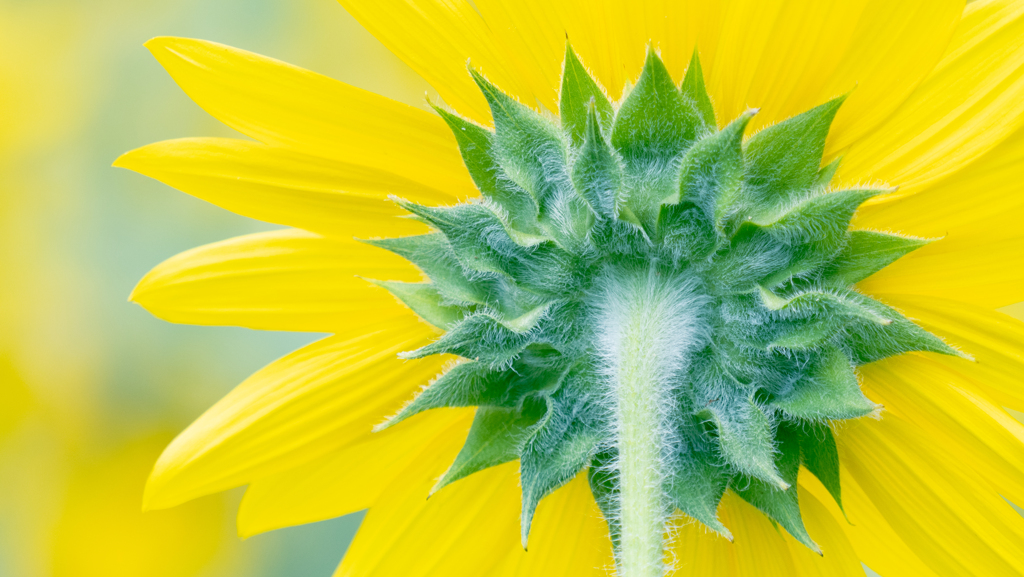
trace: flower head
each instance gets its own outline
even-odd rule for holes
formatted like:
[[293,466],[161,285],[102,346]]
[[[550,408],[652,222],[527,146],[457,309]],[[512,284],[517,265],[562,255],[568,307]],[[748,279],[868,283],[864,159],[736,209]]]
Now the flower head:
[[1021,114],[1014,109],[1024,55],[1013,41],[1024,33],[1024,3],[877,6],[847,1],[804,7],[743,2],[588,6],[423,2],[350,3],[349,10],[435,86],[448,104],[423,113],[286,65],[210,43],[158,38],[149,46],[190,95],[222,120],[258,140],[189,139],[151,145],[118,159],[124,165],[241,213],[301,228],[244,237],[175,256],[145,277],[132,297],[157,315],[175,321],[336,333],[259,371],[197,421],[160,458],[147,491],[148,506],[169,506],[201,494],[249,483],[239,523],[245,534],[371,508],[341,574],[588,574],[614,567],[624,577],[682,574],[857,574],[861,562],[888,574],[1020,574],[1024,524],[998,495],[1020,502],[1024,429],[1001,408],[1024,408],[1018,376],[1022,328],[989,309],[1024,298],[1013,262],[1012,216],[1024,203],[1010,192]]

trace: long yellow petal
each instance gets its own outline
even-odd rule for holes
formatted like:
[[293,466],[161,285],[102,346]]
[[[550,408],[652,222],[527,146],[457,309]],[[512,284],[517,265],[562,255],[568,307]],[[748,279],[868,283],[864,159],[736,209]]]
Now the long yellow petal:
[[842,530],[855,550],[857,557],[869,567],[885,576],[936,577],[935,573],[931,571],[903,541],[867,497],[845,468],[841,468],[841,484],[845,515],[836,504],[826,488],[812,475],[804,473],[800,477],[800,487],[816,498]]
[[[808,90],[800,109],[799,100],[791,99],[788,113],[796,114],[839,94],[850,94],[835,118],[826,145],[826,155],[831,156],[858,141],[886,119],[920,84],[942,56],[959,23],[964,3],[958,0],[905,0],[898,2],[887,0],[871,0],[862,12],[842,61],[814,99]],[[801,80],[811,86],[820,86],[806,74]],[[842,38],[840,30],[831,27],[829,34]]]
[[906,355],[863,366],[861,371],[864,378],[864,390],[868,397],[886,407],[885,418],[897,417],[914,425],[934,443],[942,446],[1002,495],[1015,502],[1024,502],[1024,427],[991,401],[973,383],[956,372],[964,364],[969,371],[971,363],[962,359],[955,363],[943,362],[918,355]]
[[396,353],[426,344],[430,333],[426,327],[405,324],[355,339],[327,338],[292,353],[258,371],[202,415],[168,446],[155,466],[148,483],[144,500],[148,509],[170,507],[196,497],[248,483],[260,478],[299,466],[366,438],[374,424],[398,410],[413,394],[439,372],[444,360],[437,357],[409,363],[396,358]]
[[433,86],[445,101],[461,113],[483,122],[490,118],[485,100],[474,84],[466,68],[468,60],[498,86],[532,106],[539,95],[532,94],[529,80],[519,75],[539,72],[515,67],[516,56],[504,53],[490,30],[471,3],[465,0],[372,0],[339,0],[345,9],[371,33]]
[[490,574],[511,545],[519,541],[519,516],[520,502],[516,461],[487,469],[446,487],[428,499],[429,490],[437,478],[454,459],[455,451],[439,452],[414,464],[383,492],[385,496],[369,511],[335,575],[339,577],[421,577],[441,575],[448,577],[476,577]]
[[555,575],[567,577],[605,577],[614,566],[607,529],[591,493],[586,473],[581,473],[576,478],[541,501],[531,528],[529,551],[524,551],[518,543],[513,546],[513,550],[493,573],[493,577],[533,577],[539,575]]
[[927,297],[886,294],[878,297],[906,312],[924,328],[974,357],[977,363],[966,364],[952,359],[947,362],[956,364],[956,370],[969,378],[1001,405],[1024,412],[1024,322],[999,312],[952,301]]
[[707,65],[713,60],[720,31],[721,3],[696,0],[650,0],[635,2],[623,2],[616,0],[561,0],[550,5],[560,13],[565,33],[582,60],[592,71],[614,99],[619,99],[625,85],[635,81],[640,74],[648,44],[657,49],[676,82],[681,81],[694,49],[698,47],[706,75],[708,70]]
[[670,554],[675,566],[673,575],[679,577],[700,577],[708,575],[735,577],[754,575],[769,577],[785,577],[798,574],[781,529],[776,529],[762,513],[730,491],[726,492],[719,509],[719,516],[725,526],[729,528],[735,538],[733,543],[716,534],[712,533],[695,523],[687,523],[675,529],[676,533]]
[[[805,577],[862,577],[864,573],[861,562],[844,530],[845,522],[839,523],[816,497],[802,486],[798,485],[799,501],[802,517],[809,534],[822,549],[824,555],[818,555],[786,533],[786,543],[796,568],[796,574]],[[803,476],[810,476],[807,472],[803,471]]]
[[464,167],[454,138],[442,120],[435,115],[273,59],[212,42],[191,39],[162,37],[151,40],[145,44],[182,89],[198,104],[223,123],[263,143],[288,148],[311,155],[383,170],[398,171],[424,184],[446,190],[457,196],[474,196],[475,189]]
[[[565,33],[556,4],[543,3],[539,0],[520,0],[516,2],[503,2],[499,0],[476,0],[474,4],[489,32],[489,39],[502,54],[510,72],[528,93],[520,94],[531,106],[535,102],[553,112],[558,112],[558,89],[564,52]],[[478,60],[475,56],[467,53],[466,57],[476,66]],[[474,90],[467,86],[466,90]]]
[[448,454],[461,448],[474,413],[466,409],[437,411],[411,419],[403,424],[372,435],[357,443],[295,468],[257,480],[250,484],[240,505],[238,516],[238,535],[245,537],[275,529],[329,519],[369,508],[380,499],[385,489],[406,469],[429,454],[438,452]]
[[958,0],[895,2],[876,0],[797,2],[741,0],[723,3],[721,34],[713,59],[708,59],[709,87],[722,123],[733,119],[749,107],[761,108],[750,129],[756,129],[803,112],[838,95],[852,92],[837,116],[830,139],[830,149],[848,145],[881,121],[916,87],[943,53],[963,8]]
[[910,426],[896,418],[884,418],[879,422],[857,422],[846,427],[837,438],[842,462],[889,523],[931,568],[940,575],[1003,577],[1017,576],[1024,572],[1024,520],[1004,500],[952,455]]
[[863,291],[872,294],[894,293],[942,298],[988,308],[997,308],[1024,301],[1024,234],[1017,226],[965,233],[953,233],[909,254],[858,284]]
[[858,212],[853,227],[858,228],[899,231],[911,235],[933,238],[955,238],[986,233],[993,230],[1019,228],[1020,213],[1024,206],[1024,194],[1020,194],[1021,184],[1024,180],[1024,130],[1017,130],[1014,134],[965,168],[924,188],[916,194],[905,196],[897,200],[865,206]]
[[[735,554],[735,545],[716,533],[711,532],[692,520],[673,528],[671,545],[667,554],[674,570],[669,574],[675,577],[700,577],[708,575],[727,577],[743,577],[737,572]],[[735,497],[728,491],[719,510],[720,518],[724,521],[730,507],[727,503],[732,503]]]
[[901,186],[900,194],[916,193],[922,186],[959,170],[995,146],[1016,130],[1024,121],[1024,45],[1019,40],[1024,33],[1024,4],[1015,0],[982,0],[969,4],[945,55],[930,75],[891,116],[865,139],[854,145],[844,156],[839,175],[840,183],[880,180]]
[[156,267],[139,282],[130,298],[157,316],[171,322],[208,325],[232,325],[258,329],[322,332],[350,331],[373,325],[377,321],[406,317],[411,314],[385,291],[356,276],[387,280],[417,281],[422,277],[408,261],[385,251],[356,241],[324,238],[308,232],[287,229],[244,236],[204,246],[176,255]]
[[406,213],[387,199],[390,194],[427,204],[454,203],[457,199],[449,194],[411,180],[394,172],[315,157],[250,141],[220,138],[187,138],[155,143],[122,155],[114,164],[153,178],[187,193],[239,214],[272,223],[296,227],[326,235],[342,237],[401,236],[426,232],[426,227],[410,218],[396,218]]
[[722,503],[722,522],[732,531],[735,540],[733,544],[737,576],[755,575],[780,577],[796,574],[796,569],[783,536],[784,531],[772,525],[766,516],[730,491]]

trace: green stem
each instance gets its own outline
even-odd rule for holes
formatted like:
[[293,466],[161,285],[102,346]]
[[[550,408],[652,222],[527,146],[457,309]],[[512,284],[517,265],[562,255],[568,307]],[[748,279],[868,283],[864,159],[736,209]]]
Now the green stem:
[[667,570],[663,560],[666,521],[671,510],[664,488],[665,459],[676,385],[689,354],[697,346],[701,323],[701,299],[694,297],[691,283],[684,277],[659,274],[656,270],[639,271],[612,269],[606,275],[599,307],[602,313],[597,345],[607,366],[616,446],[618,453],[617,471],[619,498],[616,509],[620,534],[617,556],[619,577],[662,577]]
[[651,354],[650,339],[643,322],[637,322],[625,331],[622,350],[623,358],[617,376],[616,391],[619,464],[621,532],[620,577],[661,577],[663,573],[663,539],[665,518],[663,500],[661,461],[662,440],[659,413],[660,398],[658,364]]

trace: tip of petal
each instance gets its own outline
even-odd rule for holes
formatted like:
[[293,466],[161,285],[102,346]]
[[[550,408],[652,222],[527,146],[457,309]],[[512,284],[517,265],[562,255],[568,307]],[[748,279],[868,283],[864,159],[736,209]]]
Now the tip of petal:
[[165,49],[174,44],[180,43],[186,39],[178,37],[168,36],[158,36],[146,41],[143,45],[156,57],[157,52]]
[[126,168],[130,169],[128,161],[131,156],[133,151],[129,151],[120,155],[112,162],[111,166],[119,168]]

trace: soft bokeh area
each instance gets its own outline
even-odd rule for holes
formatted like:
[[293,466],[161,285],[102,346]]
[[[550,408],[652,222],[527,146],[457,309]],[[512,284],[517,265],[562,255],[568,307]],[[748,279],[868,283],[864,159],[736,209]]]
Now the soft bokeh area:
[[140,512],[143,483],[160,451],[176,433],[256,368],[317,337],[168,325],[126,301],[133,285],[147,270],[169,256],[196,245],[267,228],[110,165],[121,152],[155,141],[174,137],[233,135],[186,98],[142,45],[154,35],[178,35],[210,39],[276,57],[420,106],[426,86],[331,0],[0,0],[0,577],[329,576],[360,521],[357,516],[281,531],[242,541],[235,536],[234,518],[240,491],[209,497],[168,511]]

